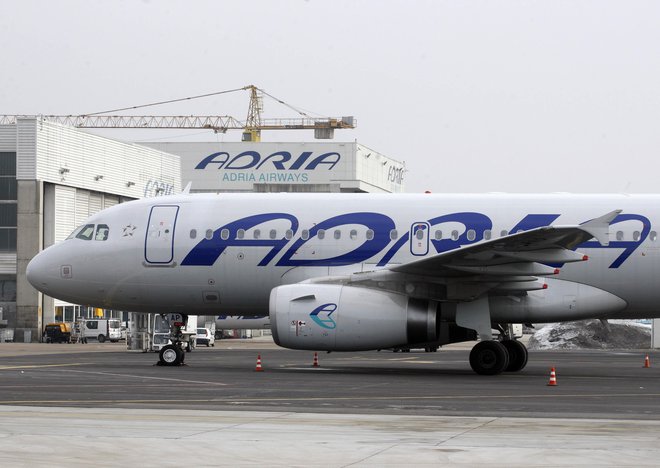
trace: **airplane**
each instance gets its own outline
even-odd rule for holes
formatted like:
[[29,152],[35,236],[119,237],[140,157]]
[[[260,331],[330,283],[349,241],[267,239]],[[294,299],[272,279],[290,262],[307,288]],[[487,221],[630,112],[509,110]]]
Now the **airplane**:
[[65,240],[43,250],[30,261],[26,272],[29,282],[44,294],[73,303],[153,314],[171,314],[172,344],[160,351],[159,364],[180,365],[184,360],[177,334],[188,315],[212,315],[269,316],[274,341],[284,348],[320,351],[357,351],[437,346],[479,339],[469,354],[470,367],[478,374],[491,375],[522,370],[528,361],[527,349],[511,334],[511,324],[556,322],[589,319],[635,319],[660,317],[660,290],[655,282],[660,270],[660,242],[653,227],[658,222],[660,195],[366,194],[193,194],[181,194],[137,200],[111,207],[90,217]]

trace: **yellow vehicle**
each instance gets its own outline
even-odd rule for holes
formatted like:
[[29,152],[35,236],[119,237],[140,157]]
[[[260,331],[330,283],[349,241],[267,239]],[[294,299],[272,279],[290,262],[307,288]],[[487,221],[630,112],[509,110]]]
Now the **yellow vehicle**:
[[50,323],[45,326],[43,334],[44,341],[47,343],[71,343],[71,331],[68,324],[64,323]]

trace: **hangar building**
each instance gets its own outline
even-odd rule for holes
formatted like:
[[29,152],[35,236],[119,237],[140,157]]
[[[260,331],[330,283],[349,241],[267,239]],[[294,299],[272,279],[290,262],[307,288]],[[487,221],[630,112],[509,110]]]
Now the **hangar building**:
[[[89,216],[112,205],[141,197],[163,195],[180,191],[180,166],[178,157],[155,149],[102,137],[33,117],[16,118],[15,123],[0,126],[0,327],[13,331],[15,341],[39,341],[44,324],[55,321],[72,322],[76,316],[90,317],[93,312],[89,307],[63,303],[38,293],[27,281],[25,274],[26,267],[31,258],[42,249],[64,239]],[[111,315],[121,312],[105,311]]]
[[224,143],[194,142],[160,142],[144,144],[152,148],[181,156],[181,179],[184,184],[192,182],[192,192],[285,192],[399,193],[404,191],[404,164],[356,142],[298,142],[294,143],[250,142]]

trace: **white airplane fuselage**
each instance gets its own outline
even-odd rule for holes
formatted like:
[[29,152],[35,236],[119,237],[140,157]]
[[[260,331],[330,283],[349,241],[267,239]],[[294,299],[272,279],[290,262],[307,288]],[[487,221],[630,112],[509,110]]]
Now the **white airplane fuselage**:
[[[493,195],[245,194],[184,194],[165,197],[144,199],[112,207],[89,218],[85,225],[94,225],[91,240],[79,234],[48,248],[34,258],[28,268],[28,278],[36,288],[51,296],[77,304],[149,313],[179,312],[184,314],[261,316],[268,315],[270,290],[280,285],[298,283],[312,278],[342,276],[400,265],[516,232],[551,225],[579,225],[616,208],[623,211],[610,225],[609,246],[592,239],[576,248],[590,257],[588,261],[563,265],[559,274],[547,280],[549,293],[555,280],[565,280],[602,289],[625,301],[625,307],[608,315],[619,318],[643,318],[660,316],[660,289],[657,285],[660,268],[660,243],[654,230],[660,218],[660,195]],[[107,234],[98,234],[99,226],[107,226]]]

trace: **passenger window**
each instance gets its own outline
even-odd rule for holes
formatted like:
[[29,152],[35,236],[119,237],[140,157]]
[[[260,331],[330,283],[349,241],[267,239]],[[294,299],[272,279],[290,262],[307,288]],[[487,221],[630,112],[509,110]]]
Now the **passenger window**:
[[623,236],[623,231],[617,231],[616,234],[616,240],[619,241],[623,240],[624,234]]
[[469,229],[467,232],[467,239],[470,241],[474,241],[476,238],[476,233],[474,229]]
[[453,230],[451,233],[451,239],[455,241],[458,240],[459,236],[459,234],[457,230]]
[[93,236],[94,232],[95,225],[93,224],[86,224],[75,237],[81,239],[86,240],[91,240]]
[[341,237],[341,231],[339,230],[335,230],[334,233],[334,239],[339,240]]
[[269,235],[270,239],[276,239],[277,237],[277,231],[275,229],[271,229]]
[[305,229],[303,229],[301,233],[301,236],[302,240],[308,240],[309,238],[309,230]]
[[485,230],[484,231],[483,236],[485,240],[490,240],[492,235],[491,230],[487,229]]
[[205,238],[209,240],[212,239],[213,235],[213,230],[211,229],[207,229],[206,231]]
[[287,229],[285,233],[285,237],[287,240],[291,240],[293,237],[293,231],[291,229]]
[[325,230],[321,229],[319,229],[317,235],[318,239],[319,239],[323,240],[325,236]]
[[190,232],[190,237],[191,239],[195,239],[197,236],[197,230],[195,229],[191,229]]
[[109,232],[109,228],[107,225],[103,224],[99,224],[97,227],[96,231],[95,240],[100,241],[104,241],[108,239]]
[[229,238],[230,233],[228,229],[222,229],[221,232],[221,239],[224,240],[228,240]]
[[502,230],[500,236],[503,237],[507,236],[508,235],[508,231],[506,230]]
[[422,240],[424,237],[425,231],[422,229],[418,229],[415,235],[415,236],[418,240]]
[[651,231],[649,237],[652,242],[655,242],[657,239],[657,232],[655,231]]
[[374,231],[372,229],[368,229],[366,232],[366,239],[369,240],[373,240],[374,236]]
[[435,233],[435,240],[441,240],[442,238],[442,231],[440,230],[436,230]]
[[398,233],[396,229],[392,229],[390,232],[390,239],[392,240],[396,240],[398,237]]
[[639,241],[640,237],[640,231],[634,231],[633,234],[633,240],[635,241]]
[[239,239],[243,239],[245,236],[245,230],[243,229],[239,229],[237,232],[237,238]]
[[261,234],[259,229],[255,229],[253,232],[253,238],[255,239],[259,239]]
[[351,230],[349,236],[351,240],[356,240],[358,235],[357,232],[357,230]]

